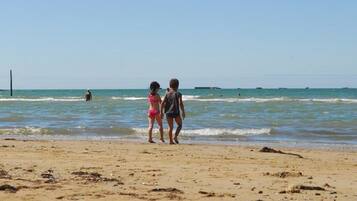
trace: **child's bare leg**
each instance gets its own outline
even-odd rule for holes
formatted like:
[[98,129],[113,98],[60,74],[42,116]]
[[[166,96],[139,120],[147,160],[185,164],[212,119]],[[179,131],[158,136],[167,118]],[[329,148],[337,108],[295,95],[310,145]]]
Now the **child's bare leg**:
[[149,123],[148,132],[149,137],[148,142],[150,143],[154,143],[153,139],[152,138],[153,125],[155,120],[154,118],[149,117],[148,119]]
[[170,144],[174,144],[173,139],[173,133],[172,135],[173,129],[173,118],[169,117],[168,116],[167,120],[169,128],[169,138]]
[[162,119],[160,115],[157,115],[156,118],[156,120],[159,126],[160,136],[160,141],[162,142],[166,142],[164,141],[163,132],[163,128]]
[[179,116],[175,118],[175,123],[176,121],[177,127],[175,132],[174,141],[178,144],[179,144],[178,137],[179,134],[182,128],[182,120],[180,116]]

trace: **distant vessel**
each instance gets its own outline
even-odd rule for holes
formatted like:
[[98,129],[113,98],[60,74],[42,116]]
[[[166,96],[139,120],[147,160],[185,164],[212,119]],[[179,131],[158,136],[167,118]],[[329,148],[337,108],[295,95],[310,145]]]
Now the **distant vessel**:
[[344,87],[341,89],[350,89],[348,87]]
[[282,87],[277,89],[281,90],[285,89],[284,90],[288,88],[284,88]]
[[261,87],[256,87],[256,89],[264,89]]
[[304,88],[307,89],[311,89],[308,87]]
[[196,87],[193,89],[222,89],[219,87]]

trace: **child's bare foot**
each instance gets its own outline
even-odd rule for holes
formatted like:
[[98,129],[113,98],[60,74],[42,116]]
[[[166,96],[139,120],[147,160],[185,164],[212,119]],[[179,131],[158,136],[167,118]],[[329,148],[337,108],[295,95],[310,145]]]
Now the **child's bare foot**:
[[159,140],[163,143],[165,143],[165,140],[162,138]]
[[178,144],[179,144],[178,138],[177,137],[179,136],[175,136],[174,139],[175,143]]
[[149,143],[154,143],[156,142],[152,140],[148,140]]
[[171,140],[169,144],[171,145],[176,144],[172,141]]

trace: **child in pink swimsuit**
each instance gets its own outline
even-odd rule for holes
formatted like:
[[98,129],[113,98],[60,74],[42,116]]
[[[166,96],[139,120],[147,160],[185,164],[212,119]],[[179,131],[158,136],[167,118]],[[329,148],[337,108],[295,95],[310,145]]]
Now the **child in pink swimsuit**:
[[160,141],[163,142],[164,142],[163,134],[163,130],[162,119],[160,113],[161,98],[158,92],[160,88],[160,86],[158,82],[155,81],[150,84],[150,92],[148,96],[148,101],[149,105],[148,116],[149,126],[148,131],[149,137],[148,142],[151,143],[155,143],[152,138],[152,132],[155,121],[156,120],[158,124],[160,133]]

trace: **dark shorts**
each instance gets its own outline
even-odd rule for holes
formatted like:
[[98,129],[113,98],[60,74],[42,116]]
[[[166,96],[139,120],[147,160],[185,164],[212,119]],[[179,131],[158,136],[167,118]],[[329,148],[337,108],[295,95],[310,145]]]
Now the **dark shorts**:
[[177,114],[176,112],[176,114],[168,113],[166,114],[166,118],[173,118],[180,117],[180,113]]

